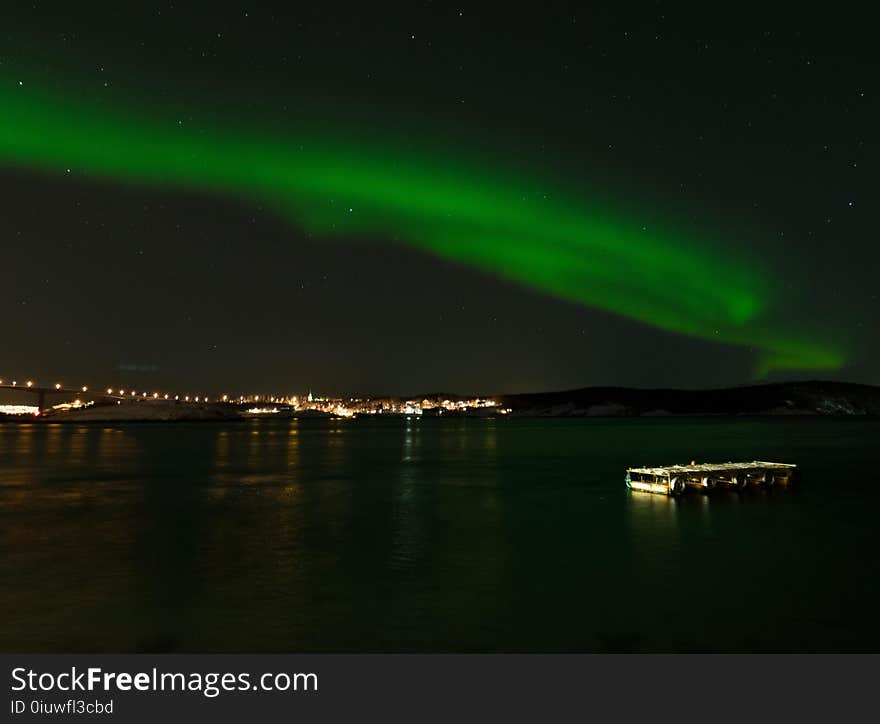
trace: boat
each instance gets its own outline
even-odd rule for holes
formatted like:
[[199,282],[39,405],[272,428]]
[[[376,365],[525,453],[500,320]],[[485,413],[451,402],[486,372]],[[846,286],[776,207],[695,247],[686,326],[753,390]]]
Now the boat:
[[655,467],[637,467],[627,468],[625,482],[630,490],[673,496],[681,495],[689,489],[696,489],[709,492],[717,488],[729,488],[741,491],[749,487],[791,486],[800,475],[796,464],[759,461],[698,464],[693,460],[690,464]]

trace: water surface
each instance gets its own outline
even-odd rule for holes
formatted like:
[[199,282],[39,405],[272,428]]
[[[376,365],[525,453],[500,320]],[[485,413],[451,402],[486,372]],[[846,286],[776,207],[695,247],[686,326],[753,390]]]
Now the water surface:
[[[848,419],[653,419],[265,420],[236,423],[88,425],[0,424],[0,650],[9,651],[694,651],[792,651],[877,650],[880,646],[880,563],[876,552],[880,479],[876,464],[880,422]],[[796,492],[693,494],[678,500],[627,491],[622,482],[625,466],[690,461],[769,459],[801,464],[805,482]]]

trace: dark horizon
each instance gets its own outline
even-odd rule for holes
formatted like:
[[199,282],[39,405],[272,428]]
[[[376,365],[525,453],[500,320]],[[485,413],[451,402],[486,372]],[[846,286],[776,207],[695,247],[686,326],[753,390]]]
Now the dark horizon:
[[[305,396],[311,393],[317,398],[338,399],[385,399],[412,400],[448,397],[452,399],[503,399],[577,396],[586,393],[597,392],[648,393],[721,393],[737,390],[768,391],[787,388],[814,389],[822,390],[839,389],[854,391],[859,388],[873,392],[880,392],[880,386],[841,380],[810,379],[806,380],[756,381],[712,387],[661,387],[649,386],[589,385],[567,388],[535,390],[503,391],[470,390],[461,392],[450,390],[427,390],[405,393],[388,392],[331,394],[320,390],[304,389],[254,390],[198,390],[164,389],[129,386],[122,389],[137,390],[138,396],[133,400],[148,399],[156,392],[161,402],[165,393],[170,395],[170,401],[174,401],[176,394],[181,400],[194,401],[196,395],[213,403],[223,402],[226,395],[233,403],[239,395],[267,397]],[[44,389],[49,399],[59,401],[73,396],[84,399],[100,399],[104,397],[105,387],[88,387],[81,393],[77,385],[66,386],[59,392],[54,389],[54,383],[34,381],[35,387]],[[16,388],[10,388],[7,378],[0,378],[0,404],[26,404],[37,399],[37,392],[29,390],[21,380]],[[119,386],[113,390],[118,394]]]

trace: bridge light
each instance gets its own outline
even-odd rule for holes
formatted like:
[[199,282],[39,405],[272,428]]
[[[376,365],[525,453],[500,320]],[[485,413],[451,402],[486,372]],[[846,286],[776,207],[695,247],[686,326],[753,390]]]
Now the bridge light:
[[87,386],[83,386],[82,388],[82,392],[86,392],[88,391],[88,387]]
[[159,397],[158,393],[154,393],[153,396],[154,399],[157,399]]
[[111,394],[113,393],[113,389],[111,388],[107,388],[107,394]]
[[27,381],[26,384],[27,387],[29,388],[33,386],[33,382],[31,381]]
[[62,386],[60,383],[56,383],[55,385],[55,389],[58,390],[60,390]]
[[165,394],[164,397],[165,400],[168,400],[169,399],[169,395],[167,394]]

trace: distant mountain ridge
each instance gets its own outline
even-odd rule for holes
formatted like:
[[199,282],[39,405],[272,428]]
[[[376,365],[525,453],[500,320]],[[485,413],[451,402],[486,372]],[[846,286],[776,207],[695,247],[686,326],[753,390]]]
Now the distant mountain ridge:
[[503,395],[498,398],[501,404],[511,410],[511,414],[528,416],[630,416],[695,415],[807,415],[880,416],[880,387],[853,383],[822,381],[807,381],[764,384],[738,387],[700,390],[670,389],[647,389],[616,387],[592,387],[556,392]]

